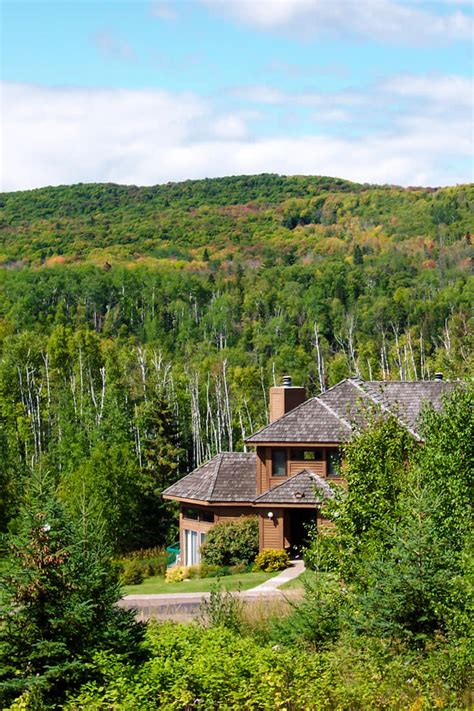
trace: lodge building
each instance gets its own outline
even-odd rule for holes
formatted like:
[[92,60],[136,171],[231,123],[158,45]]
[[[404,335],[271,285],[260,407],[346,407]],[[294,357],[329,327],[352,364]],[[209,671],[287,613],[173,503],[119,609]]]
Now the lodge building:
[[355,427],[363,426],[368,408],[377,408],[380,412],[393,414],[417,441],[423,441],[417,427],[423,403],[429,402],[435,409],[441,409],[443,397],[451,392],[457,384],[446,382],[439,373],[434,381],[399,382],[365,381],[359,378],[348,378],[315,397],[307,399],[304,388],[292,386],[290,376],[284,377],[282,386],[270,388],[269,423],[246,440],[246,446],[254,448],[253,452],[222,452],[166,489],[163,495],[165,499],[178,501],[180,505],[180,537],[181,563],[192,566],[200,561],[199,549],[211,527],[218,522],[256,514],[259,519],[260,548],[284,548],[295,552],[304,542],[308,522],[316,523],[317,529],[327,524],[321,511],[322,503],[333,494],[329,482],[341,482],[340,473],[341,445],[349,439]]

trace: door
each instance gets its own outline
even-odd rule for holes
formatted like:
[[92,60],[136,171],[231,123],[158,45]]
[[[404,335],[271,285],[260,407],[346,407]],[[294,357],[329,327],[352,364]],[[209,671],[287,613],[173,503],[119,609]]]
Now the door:
[[302,549],[308,542],[309,531],[314,528],[316,521],[316,517],[317,513],[316,509],[289,509],[287,512],[288,533],[287,538],[290,544],[290,550],[293,555],[300,555]]

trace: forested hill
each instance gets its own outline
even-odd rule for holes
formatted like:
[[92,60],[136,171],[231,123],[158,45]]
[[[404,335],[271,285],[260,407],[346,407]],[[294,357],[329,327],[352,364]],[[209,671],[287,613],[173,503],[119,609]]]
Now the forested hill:
[[436,189],[365,186],[332,178],[261,176],[196,181],[145,188],[110,185],[76,185],[0,195],[0,531],[15,516],[28,479],[39,466],[55,474],[64,497],[73,503],[84,490],[104,508],[107,529],[117,549],[172,539],[173,508],[161,501],[160,492],[181,474],[218,451],[243,448],[243,439],[266,422],[268,387],[287,372],[311,394],[353,373],[368,379],[427,379],[440,369],[447,378],[466,378],[474,375],[473,342],[473,185]]
[[[236,257],[278,260],[312,259],[317,254],[344,252],[356,245],[376,250],[382,242],[404,242],[415,239],[420,248],[430,252],[438,244],[441,248],[463,239],[470,226],[473,204],[473,186],[439,189],[380,187],[353,183],[335,178],[294,176],[260,175],[183,182],[143,188],[110,184],[84,184],[0,194],[0,223],[1,229],[0,264],[7,265],[17,262],[34,265],[89,260],[99,264],[101,260],[132,263],[146,259],[148,264],[163,264],[163,260],[179,261],[181,267],[208,260],[209,252],[219,262]],[[420,242],[420,238],[428,238],[428,244]]]

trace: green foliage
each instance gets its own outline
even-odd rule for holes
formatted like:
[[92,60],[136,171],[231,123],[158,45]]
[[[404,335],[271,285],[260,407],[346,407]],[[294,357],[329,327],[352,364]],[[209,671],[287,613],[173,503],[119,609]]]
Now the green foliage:
[[383,644],[369,638],[345,638],[316,654],[301,644],[293,647],[274,643],[266,644],[223,627],[203,628],[195,625],[161,624],[150,623],[147,635],[150,659],[137,670],[118,661],[111,655],[97,655],[95,662],[103,682],[85,684],[79,693],[66,707],[70,709],[114,709],[124,711],[133,708],[149,711],[158,708],[169,711],[191,708],[240,710],[281,709],[320,709],[326,711],[333,709],[362,709],[370,711],[386,709],[427,709],[435,708],[458,709],[469,707],[469,653],[466,641],[447,647],[435,643],[426,655],[401,648],[394,654]]
[[283,570],[290,566],[290,560],[288,552],[283,549],[264,549],[258,553],[255,559],[255,570],[261,570],[267,572],[273,572]]
[[320,572],[330,572],[338,570],[339,562],[341,558],[340,543],[340,539],[331,529],[319,531],[315,529],[309,533],[308,545],[303,551],[304,562],[307,569]]
[[470,634],[467,622],[474,612],[471,580],[469,595],[465,596],[467,579],[464,575],[457,556],[446,545],[438,530],[433,514],[437,507],[437,501],[432,499],[429,491],[412,492],[404,501],[405,513],[394,533],[390,549],[377,557],[363,561],[362,567],[365,572],[365,584],[357,597],[354,624],[375,636],[398,638],[404,637],[418,644],[424,643],[436,633],[454,631],[451,621],[454,612],[458,622],[464,620],[464,629],[458,627],[456,634]]
[[234,594],[228,591],[222,591],[218,582],[212,586],[208,599],[204,598],[200,607],[200,617],[201,623],[205,626],[228,629],[237,632],[242,628],[243,620],[242,621],[243,602],[237,598]]
[[448,398],[444,400],[442,409],[439,413],[428,407],[424,412],[422,432],[425,442],[420,451],[416,469],[417,481],[429,488],[436,500],[436,504],[431,513],[438,535],[452,548],[459,550],[467,543],[472,533],[472,493],[474,489],[474,384],[461,386]]
[[330,500],[325,508],[325,514],[336,524],[336,532],[329,545],[338,557],[338,564],[342,576],[352,578],[357,575],[360,560],[390,546],[392,531],[401,517],[400,495],[408,480],[407,470],[409,459],[413,452],[415,445],[410,434],[395,417],[383,415],[376,410],[365,413],[367,423],[344,448],[344,458],[343,475],[347,483],[347,489],[340,489],[334,499]]
[[319,574],[310,582],[305,582],[305,595],[302,602],[294,605],[293,612],[287,617],[277,621],[274,625],[271,636],[274,641],[286,645],[296,645],[302,641],[307,642],[319,650],[328,647],[339,638],[344,621],[344,617],[347,616],[348,590],[340,584],[336,576]]
[[144,578],[144,570],[143,566],[139,560],[134,559],[132,560],[126,560],[122,565],[122,571],[120,577],[120,581],[122,585],[134,585],[142,583]]
[[248,564],[254,560],[258,552],[259,543],[258,520],[256,516],[240,518],[234,521],[223,521],[214,525],[207,535],[206,540],[201,549],[201,555],[203,562],[207,564],[223,566],[227,565]]
[[78,521],[74,520],[52,490],[51,484],[43,476],[36,479],[28,500],[22,510],[19,532],[10,541],[9,568],[2,578],[0,641],[0,698],[3,706],[26,691],[40,708],[44,704],[58,707],[67,692],[96,675],[91,663],[94,654],[100,650],[114,652],[119,660],[136,660],[142,657],[141,642],[144,632],[131,613],[116,606],[120,593],[115,571],[108,559],[108,551],[98,535],[97,524],[85,511]]

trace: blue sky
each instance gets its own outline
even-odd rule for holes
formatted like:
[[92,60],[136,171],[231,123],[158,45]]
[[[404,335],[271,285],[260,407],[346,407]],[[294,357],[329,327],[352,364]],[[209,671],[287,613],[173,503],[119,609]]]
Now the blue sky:
[[232,174],[262,172],[327,174],[367,182],[411,184],[453,184],[472,180],[472,110],[473,30],[472,3],[459,0],[189,0],[142,2],[59,0],[55,2],[4,0],[2,8],[2,187],[8,191],[51,184],[106,181],[141,184]]

